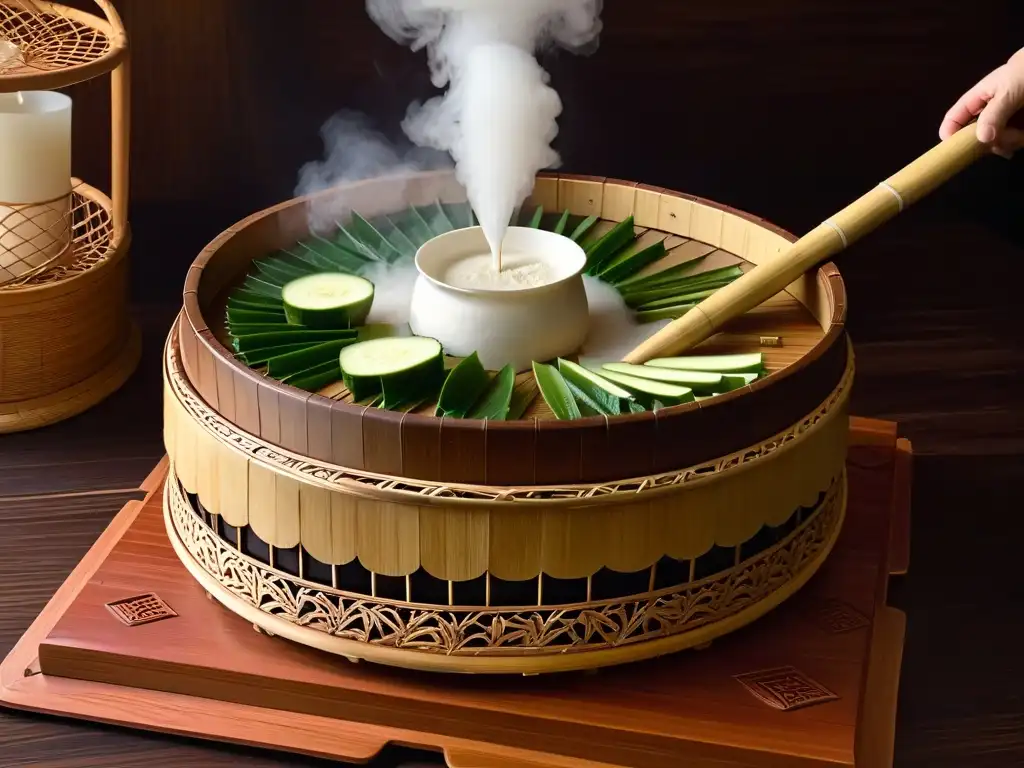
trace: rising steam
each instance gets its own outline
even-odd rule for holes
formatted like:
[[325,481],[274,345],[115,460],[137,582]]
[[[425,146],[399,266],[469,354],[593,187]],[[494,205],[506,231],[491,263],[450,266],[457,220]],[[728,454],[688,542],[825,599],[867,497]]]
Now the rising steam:
[[493,251],[498,250],[514,211],[532,191],[537,171],[558,165],[559,157],[550,145],[558,133],[557,119],[563,110],[560,97],[549,85],[549,78],[534,56],[542,48],[555,44],[577,52],[588,52],[596,43],[601,30],[600,14],[603,0],[367,0],[368,13],[387,34],[415,50],[427,48],[433,83],[447,93],[422,104],[412,105],[403,127],[412,142],[451,153],[459,178]]

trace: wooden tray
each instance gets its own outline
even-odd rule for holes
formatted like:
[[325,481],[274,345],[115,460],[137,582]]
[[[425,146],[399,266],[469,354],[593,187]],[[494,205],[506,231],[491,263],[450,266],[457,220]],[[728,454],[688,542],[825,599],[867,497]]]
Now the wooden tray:
[[174,556],[164,532],[159,496],[167,466],[159,465],[144,485],[148,499],[125,506],[0,668],[0,701],[14,708],[358,762],[369,761],[390,743],[443,752],[451,768],[510,768],[514,766],[687,766],[697,768],[851,766],[875,768],[891,766],[897,688],[904,633],[903,614],[885,605],[889,574],[906,568],[911,449],[892,423],[855,419],[851,428],[849,515],[840,542],[824,568],[802,592],[767,617],[707,649],[597,673],[499,678],[436,676],[345,663],[279,639],[265,637],[207,598]]

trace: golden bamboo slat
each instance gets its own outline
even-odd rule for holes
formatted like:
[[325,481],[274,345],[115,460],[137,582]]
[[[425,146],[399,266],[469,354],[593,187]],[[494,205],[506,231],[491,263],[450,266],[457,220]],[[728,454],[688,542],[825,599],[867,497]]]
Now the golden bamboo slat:
[[873,231],[939,187],[987,153],[989,149],[977,140],[976,126],[972,123],[930,150],[814,229],[798,241],[707,300],[648,339],[624,358],[627,362],[642,363],[656,357],[680,354],[708,339],[730,321],[758,306],[803,274]]
[[[102,16],[42,0],[0,0],[0,94],[56,90],[108,74],[111,79],[111,141],[112,183],[109,197],[80,179],[70,179],[71,192],[57,222],[43,210],[56,201],[0,201],[8,239],[0,245],[0,259],[7,268],[0,271],[0,433],[34,429],[80,414],[117,390],[134,371],[140,356],[140,337],[128,313],[127,256],[131,238],[127,215],[128,206],[130,85],[128,43],[122,21],[109,0],[95,0]],[[67,228],[67,247],[44,258],[29,236],[18,239],[18,231],[45,233],[58,226]]]
[[[763,351],[770,374],[746,387],[709,400],[638,414],[559,421],[540,404],[516,421],[494,422],[385,411],[290,387],[243,366],[225,345],[225,295],[244,278],[254,260],[309,237],[311,208],[335,203],[369,217],[435,201],[465,202],[465,194],[449,171],[360,182],[289,202],[250,217],[218,237],[193,264],[186,281],[183,309],[165,345],[165,442],[171,463],[164,504],[168,534],[180,559],[211,596],[264,631],[347,658],[439,672],[528,674],[606,666],[696,647],[754,621],[798,590],[827,558],[843,524],[846,495],[845,461],[854,359],[845,333],[846,299],[841,276],[831,264],[797,279],[702,348],[710,352]],[[632,216],[638,231],[666,236],[669,252],[661,268],[704,254],[711,264],[738,264],[749,270],[786,248],[795,239],[763,220],[692,196],[614,179],[546,175],[539,178],[530,205],[603,218],[603,228]]]

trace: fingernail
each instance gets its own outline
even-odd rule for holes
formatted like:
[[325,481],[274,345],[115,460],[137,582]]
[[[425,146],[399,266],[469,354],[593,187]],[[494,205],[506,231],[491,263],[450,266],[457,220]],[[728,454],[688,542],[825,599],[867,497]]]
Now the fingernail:
[[996,139],[996,131],[994,127],[990,125],[984,124],[978,126],[977,135],[978,140],[984,143],[990,143]]

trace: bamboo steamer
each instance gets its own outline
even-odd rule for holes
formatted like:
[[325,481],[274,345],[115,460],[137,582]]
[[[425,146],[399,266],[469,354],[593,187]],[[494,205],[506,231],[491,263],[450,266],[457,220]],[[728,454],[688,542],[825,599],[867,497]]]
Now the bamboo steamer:
[[[252,260],[309,236],[311,206],[340,203],[369,217],[410,205],[466,200],[452,173],[442,172],[368,181],[291,201],[248,218],[213,241],[189,270],[181,313],[165,348],[165,439],[172,466],[164,497],[168,534],[186,568],[213,597],[263,631],[355,660],[440,672],[530,674],[602,667],[700,646],[755,620],[797,591],[828,557],[845,517],[847,408],[855,363],[844,329],[846,302],[842,279],[832,264],[807,274],[700,346],[706,352],[764,351],[770,374],[741,390],[696,403],[628,416],[557,421],[539,399],[518,422],[438,419],[425,413],[393,413],[291,388],[242,366],[224,344],[224,293],[244,276]],[[659,269],[705,252],[712,264],[760,265],[796,239],[759,218],[690,196],[620,180],[546,175],[538,179],[532,202],[550,211],[599,216],[612,223],[633,216],[637,227],[669,234],[670,253]]]
[[0,92],[59,89],[108,74],[111,78],[112,156],[112,187],[110,197],[79,179],[72,180],[70,221],[73,237],[70,256],[26,279],[0,286],[0,434],[43,427],[81,413],[116,391],[136,369],[141,353],[140,336],[128,313],[127,259],[131,238],[127,217],[129,126],[129,62],[127,38],[120,17],[109,0],[95,0],[103,16],[40,0],[0,0],[0,39],[20,46],[21,57],[0,69]]

